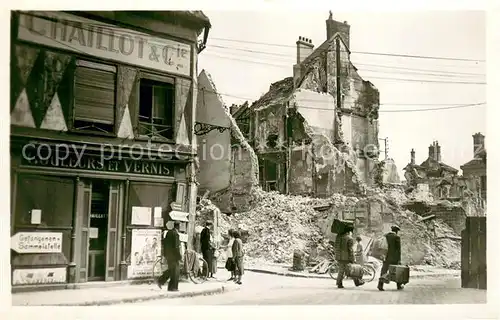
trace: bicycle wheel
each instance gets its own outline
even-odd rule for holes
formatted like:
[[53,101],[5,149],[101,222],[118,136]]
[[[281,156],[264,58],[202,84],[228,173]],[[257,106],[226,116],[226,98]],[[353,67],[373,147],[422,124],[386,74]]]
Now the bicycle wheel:
[[363,280],[366,282],[370,282],[374,280],[376,275],[376,271],[374,267],[370,265],[364,265],[363,268]]
[[198,258],[199,260],[199,269],[197,270],[191,270],[188,272],[188,276],[191,281],[196,284],[198,284],[202,283],[206,281],[208,277],[208,263],[202,258]]
[[331,262],[327,269],[328,271],[329,276],[334,280],[337,280],[338,272],[338,266],[336,262]]
[[164,257],[160,257],[162,258],[158,258],[153,266],[153,278],[154,282],[157,282],[159,277],[168,269],[168,266]]

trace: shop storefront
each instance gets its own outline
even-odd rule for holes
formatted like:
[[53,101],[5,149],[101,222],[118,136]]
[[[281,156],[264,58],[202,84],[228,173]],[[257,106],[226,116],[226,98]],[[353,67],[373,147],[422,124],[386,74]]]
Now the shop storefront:
[[[154,261],[161,252],[161,240],[166,221],[171,220],[172,208],[190,215],[180,232],[186,245],[192,238],[190,220],[194,220],[195,184],[192,178],[194,152],[191,147],[194,138],[192,134],[195,94],[193,87],[198,49],[196,37],[189,37],[189,31],[196,36],[209,26],[188,15],[189,23],[182,27],[183,13],[176,14],[176,38],[165,35],[153,35],[131,28],[132,22],[145,13],[121,13],[119,27],[111,24],[109,17],[98,17],[94,20],[89,19],[89,14],[76,15],[58,12],[24,12],[12,14],[14,36],[12,42],[13,62],[11,68],[13,100],[11,110],[11,245],[12,282],[13,286],[98,281],[112,281],[150,277]],[[123,28],[124,21],[128,22],[129,28]]]

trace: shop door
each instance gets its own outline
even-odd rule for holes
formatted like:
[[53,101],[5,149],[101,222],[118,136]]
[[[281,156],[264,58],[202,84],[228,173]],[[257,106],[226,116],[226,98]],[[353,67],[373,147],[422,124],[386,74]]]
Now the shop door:
[[120,182],[111,182],[109,185],[108,207],[107,232],[106,261],[105,281],[114,281],[119,279],[118,271],[117,267],[119,254],[118,245],[118,230],[120,213],[122,209],[120,205],[121,201],[120,192]]
[[108,227],[109,217],[108,212],[109,204],[110,186],[108,182],[103,180],[94,180],[92,183],[91,210],[89,224],[89,234],[88,275],[88,281],[104,281],[106,276],[106,255],[108,240]]
[[89,227],[91,206],[92,190],[92,185],[90,181],[80,180],[78,186],[78,224],[77,230],[79,230],[79,234],[77,238],[77,246],[79,253],[79,261],[78,265],[77,282],[87,282],[88,280],[87,274],[88,270],[89,234]]

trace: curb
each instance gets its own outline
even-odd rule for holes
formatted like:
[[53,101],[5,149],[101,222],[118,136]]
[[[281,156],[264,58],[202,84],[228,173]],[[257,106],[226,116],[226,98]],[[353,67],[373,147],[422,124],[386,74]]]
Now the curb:
[[[283,272],[267,270],[249,268],[245,268],[245,271],[248,271],[258,273],[269,274],[283,276],[300,278],[319,279],[330,279],[330,277],[325,275],[326,276],[311,274],[300,274],[288,272]],[[427,278],[440,277],[459,277],[460,273],[455,274],[451,273],[429,273],[425,274],[410,275],[410,278],[415,279]]]
[[166,292],[162,293],[158,295],[123,298],[110,300],[96,301],[91,301],[76,303],[47,304],[35,305],[31,306],[105,306],[130,303],[149,301],[164,299],[169,299],[186,298],[200,296],[206,296],[226,293],[227,292],[236,291],[240,289],[239,287],[231,286],[222,286],[217,288],[199,291],[181,292],[176,293]]

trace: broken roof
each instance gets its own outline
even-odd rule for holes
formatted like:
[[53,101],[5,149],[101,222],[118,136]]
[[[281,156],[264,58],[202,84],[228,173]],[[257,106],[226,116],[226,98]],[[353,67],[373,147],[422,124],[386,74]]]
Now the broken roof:
[[293,81],[293,77],[288,77],[276,82],[271,84],[269,91],[267,92],[256,101],[252,104],[251,108],[255,110],[256,109],[260,109],[270,105],[275,105],[284,103],[288,101],[293,93],[294,89]]
[[[271,84],[269,91],[252,104],[251,109],[262,109],[268,106],[280,104],[287,102],[291,97],[294,91],[294,84],[293,77],[288,77]],[[342,41],[347,49],[347,51],[350,55],[350,51],[341,36],[339,32],[336,32],[331,38],[326,40],[301,62],[301,66],[306,66],[330,48],[335,43],[334,40],[338,38]],[[307,76],[308,72],[304,72],[298,84],[302,83],[303,79]],[[375,86],[369,81],[363,80],[373,87]],[[349,64],[357,70],[350,60]]]

